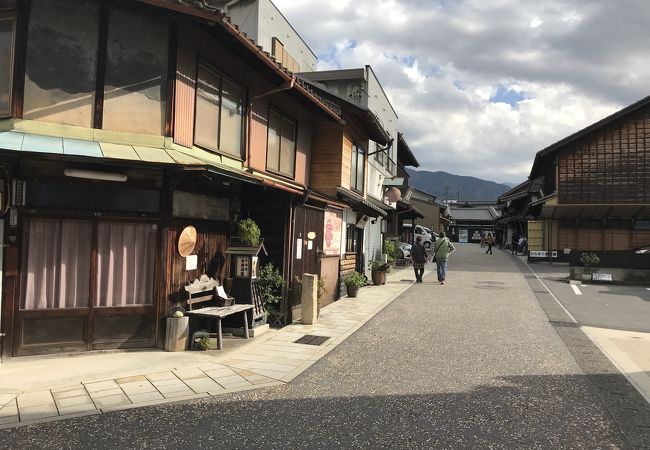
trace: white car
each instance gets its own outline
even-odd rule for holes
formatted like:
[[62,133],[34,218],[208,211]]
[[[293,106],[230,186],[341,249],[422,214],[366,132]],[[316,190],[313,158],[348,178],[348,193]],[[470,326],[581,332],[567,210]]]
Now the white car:
[[415,225],[415,234],[416,240],[419,235],[422,239],[422,244],[426,249],[430,249],[433,244],[438,236],[437,234],[432,232],[429,228],[424,227],[420,225]]
[[398,242],[398,256],[399,258],[410,259],[411,255],[411,249],[412,245],[407,243],[402,242]]

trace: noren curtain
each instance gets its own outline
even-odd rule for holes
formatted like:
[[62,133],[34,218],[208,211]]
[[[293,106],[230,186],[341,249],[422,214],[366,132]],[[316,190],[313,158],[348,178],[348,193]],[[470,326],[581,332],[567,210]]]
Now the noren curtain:
[[156,230],[154,225],[147,223],[102,222],[98,224],[97,263],[97,292],[95,306],[113,307],[143,305],[149,305],[153,303],[153,291],[156,237]]
[[88,307],[89,302],[90,261],[91,255],[92,223],[87,221],[78,221],[50,219],[29,219],[27,241],[24,256],[26,264],[20,307],[27,310]]

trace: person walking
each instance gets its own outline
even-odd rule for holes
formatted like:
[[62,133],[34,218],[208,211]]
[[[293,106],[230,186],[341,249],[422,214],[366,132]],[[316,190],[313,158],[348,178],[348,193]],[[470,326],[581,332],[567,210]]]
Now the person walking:
[[519,236],[518,232],[513,232],[511,239],[512,250],[512,254],[515,255],[517,251]]
[[416,283],[420,283],[424,280],[422,280],[424,269],[427,259],[426,249],[422,244],[422,237],[417,235],[415,244],[411,247],[411,258],[416,278]]
[[446,236],[444,232],[441,232],[439,237],[434,246],[434,253],[432,259],[436,262],[438,279],[441,285],[444,285],[446,278],[447,265],[449,257],[455,250],[455,248]]
[[492,248],[494,245],[495,241],[491,233],[488,233],[486,238],[485,240],[485,244],[486,244],[488,248],[485,252],[487,254],[489,253],[490,255],[494,254],[492,252]]

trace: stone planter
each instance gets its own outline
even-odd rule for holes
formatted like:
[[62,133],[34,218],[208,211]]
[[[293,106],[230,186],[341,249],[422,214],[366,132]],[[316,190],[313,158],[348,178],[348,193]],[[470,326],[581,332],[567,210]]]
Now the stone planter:
[[189,316],[184,316],[179,318],[167,317],[166,322],[165,350],[169,352],[178,352],[187,350],[189,335]]
[[373,271],[372,270],[371,275],[372,280],[375,285],[382,285],[386,284],[387,274],[385,271]]

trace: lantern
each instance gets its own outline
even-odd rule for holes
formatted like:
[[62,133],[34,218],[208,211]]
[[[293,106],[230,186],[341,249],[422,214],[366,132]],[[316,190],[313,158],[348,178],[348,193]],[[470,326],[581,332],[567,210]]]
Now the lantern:
[[400,200],[401,198],[401,191],[396,187],[390,187],[390,188],[386,190],[385,196],[388,198],[389,202],[394,203]]

